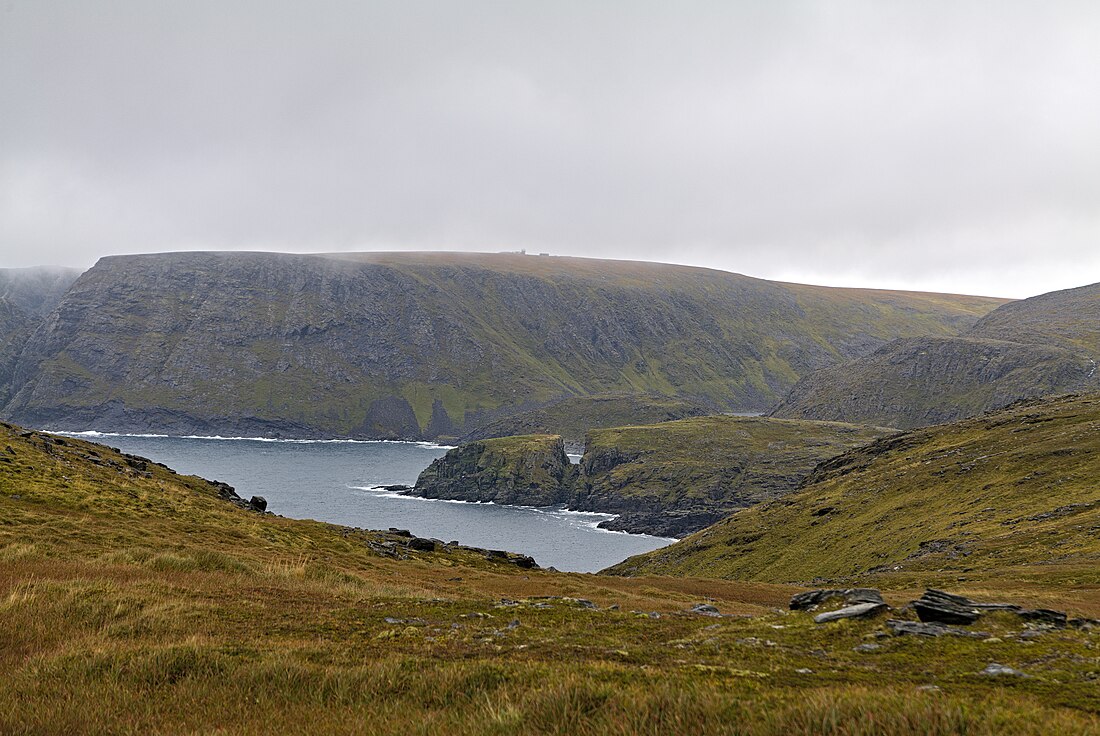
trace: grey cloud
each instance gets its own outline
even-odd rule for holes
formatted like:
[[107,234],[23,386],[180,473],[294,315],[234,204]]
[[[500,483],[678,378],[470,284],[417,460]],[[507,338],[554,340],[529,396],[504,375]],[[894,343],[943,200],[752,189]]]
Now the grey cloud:
[[0,265],[88,264],[101,254],[192,248],[257,248],[304,251],[399,248],[493,250],[524,248],[570,254],[697,263],[762,276],[823,283],[923,288],[1021,296],[1100,279],[1100,8],[1093,3],[935,2],[640,3],[392,2],[72,2],[9,0],[0,7]]

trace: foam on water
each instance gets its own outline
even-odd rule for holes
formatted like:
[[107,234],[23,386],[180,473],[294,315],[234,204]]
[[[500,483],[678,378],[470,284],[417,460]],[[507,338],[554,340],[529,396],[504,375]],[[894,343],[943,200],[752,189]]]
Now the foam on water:
[[367,440],[340,438],[336,439],[304,439],[210,435],[177,435],[146,433],[127,433],[105,432],[93,430],[75,431],[50,429],[44,431],[69,437],[90,439],[101,438],[161,438],[226,441],[238,441],[295,444],[396,444],[444,450],[454,449],[454,446],[440,444],[426,441],[388,440]]

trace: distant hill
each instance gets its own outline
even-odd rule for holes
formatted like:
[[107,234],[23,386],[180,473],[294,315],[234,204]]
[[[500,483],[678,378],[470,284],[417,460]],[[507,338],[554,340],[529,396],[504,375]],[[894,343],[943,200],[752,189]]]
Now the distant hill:
[[717,577],[764,581],[838,583],[895,578],[922,582],[994,579],[1033,580],[1043,584],[1100,585],[1100,491],[1095,483],[1100,474],[1100,395],[1028,402],[988,415],[891,436],[849,452],[819,466],[797,493],[747,509],[669,547],[625,561],[609,571],[618,574],[658,574]]
[[105,257],[77,281],[23,349],[13,371],[5,416],[33,426],[198,433],[411,438],[458,437],[509,415],[571,397],[626,393],[676,397],[724,410],[766,410],[804,374],[864,354],[897,337],[958,334],[1004,300],[948,295],[786,285],[713,270],[647,263],[515,255],[396,253],[297,255],[234,252]]
[[57,304],[63,295],[80,274],[80,270],[58,267],[36,267],[15,269],[0,269],[0,407],[10,399],[11,380],[15,364],[26,342],[40,322]]
[[802,378],[771,414],[777,417],[872,423],[910,428],[963,418],[1008,405],[1020,399],[1077,392],[1100,391],[1100,283],[1075,289],[1054,292],[998,307],[958,337],[900,338],[865,356],[812,373]]

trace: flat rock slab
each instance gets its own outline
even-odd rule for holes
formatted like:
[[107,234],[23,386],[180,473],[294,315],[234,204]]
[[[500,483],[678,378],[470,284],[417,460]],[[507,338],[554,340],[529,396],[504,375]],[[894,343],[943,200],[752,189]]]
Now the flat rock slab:
[[978,674],[994,677],[1029,677],[1025,673],[1007,666],[996,663],[991,663]]
[[889,607],[884,603],[869,602],[867,603],[861,603],[849,606],[833,611],[825,612],[814,617],[814,622],[819,624],[843,619],[854,618],[869,617],[886,610]]
[[719,609],[710,604],[704,603],[700,603],[692,607],[689,612],[707,616],[717,617],[721,615]]
[[832,598],[843,598],[846,604],[851,605],[862,603],[886,603],[877,589],[865,588],[850,588],[848,589],[816,589],[797,594],[792,597],[789,606],[791,610],[809,610]]
[[924,595],[912,604],[915,611],[922,622],[947,624],[968,625],[977,620],[980,614],[973,601],[963,597],[936,590],[930,589],[925,591]]
[[930,637],[937,637],[947,635],[974,638],[989,638],[989,634],[985,632],[970,631],[934,623],[925,623],[913,621],[891,619],[886,622],[887,627],[896,635],[914,635]]

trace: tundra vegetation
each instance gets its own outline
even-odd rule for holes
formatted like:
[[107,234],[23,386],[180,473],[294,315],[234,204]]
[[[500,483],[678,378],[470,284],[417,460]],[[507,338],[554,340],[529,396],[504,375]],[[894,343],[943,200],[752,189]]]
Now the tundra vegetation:
[[[796,586],[757,581],[564,574],[527,567],[522,559],[437,542],[273,516],[238,498],[226,485],[186,476],[97,444],[0,426],[0,731],[7,733],[235,733],[306,732],[453,733],[1009,734],[1090,733],[1099,729],[1098,636],[1086,627],[1037,628],[1004,611],[982,617],[983,637],[891,635],[881,617],[816,624],[813,612],[785,610]],[[1021,577],[1016,571],[1051,561],[1044,519],[1028,520],[1059,501],[1044,493],[1031,512],[1014,505],[1012,535],[1034,528],[1033,544],[1015,545],[1003,572],[992,555],[971,554],[981,574],[946,573],[928,564],[886,581],[885,598],[898,608],[926,582],[949,583],[954,591],[1069,611],[1075,617],[1100,616],[1100,604],[1081,549],[1051,576]],[[991,422],[1032,430],[1014,435],[1033,454],[1058,448],[1039,443],[1041,433],[1085,433],[1087,425],[1067,418],[1093,410],[1086,404],[1039,408]],[[941,452],[941,494],[957,487],[955,441],[945,440]],[[1075,475],[1072,456],[1058,456],[1056,474],[1012,487],[1069,485]],[[859,462],[867,473],[891,454],[878,452]],[[917,467],[934,456],[912,451]]]

